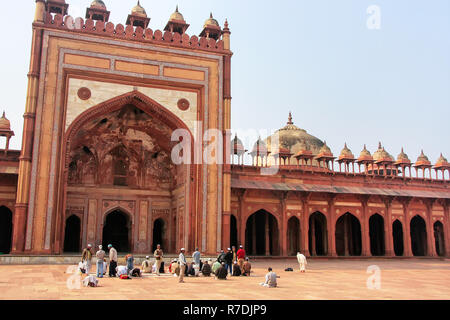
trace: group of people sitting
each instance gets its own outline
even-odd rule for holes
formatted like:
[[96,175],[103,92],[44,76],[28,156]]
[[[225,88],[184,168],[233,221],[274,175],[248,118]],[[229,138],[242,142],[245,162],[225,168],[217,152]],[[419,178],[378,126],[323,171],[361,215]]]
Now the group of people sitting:
[[[172,261],[168,268],[169,273],[180,278],[180,282],[183,282],[183,277],[193,276],[197,278],[200,274],[205,277],[209,277],[213,274],[217,280],[226,280],[228,275],[237,277],[242,276],[250,276],[252,266],[248,258],[242,245],[236,252],[236,247],[228,248],[226,253],[223,249],[213,264],[211,258],[207,259],[204,263],[201,259],[201,253],[197,247],[192,256],[193,260],[191,263],[187,263],[184,253],[184,248],[182,248],[179,258]],[[109,276],[124,279],[129,279],[132,277],[141,277],[143,273],[154,273],[159,276],[164,271],[163,252],[159,244],[154,252],[155,262],[150,261],[149,255],[142,263],[142,269],[134,267],[134,258],[130,253],[125,257],[126,265],[120,266],[117,265],[117,251],[110,245],[108,245],[110,262],[109,265]],[[88,275],[84,280],[87,286],[97,286],[98,281],[95,277],[89,275],[92,257],[92,246],[88,245],[83,251],[82,261],[79,265],[80,272]],[[101,278],[106,274],[108,267],[105,256],[106,254],[101,245],[96,253],[97,263],[97,277]],[[277,276],[270,267],[264,281],[266,282],[260,284],[267,287],[277,287]],[[297,256],[301,272],[305,272],[306,258],[299,252]]]
[[[226,279],[228,274],[228,270],[227,266],[225,262],[220,262],[217,259],[213,264],[211,257],[204,262],[200,260],[199,264],[196,264],[194,261],[187,265],[189,266],[183,270],[185,270],[184,276],[188,277],[191,276],[197,277],[201,275],[205,277],[209,277],[213,275],[218,279]],[[242,268],[235,262],[234,262],[231,274],[233,276],[249,276],[251,271],[251,264],[248,258],[246,258],[243,264]],[[179,277],[181,268],[177,259],[174,259],[169,266],[169,272],[175,276],[175,277]]]

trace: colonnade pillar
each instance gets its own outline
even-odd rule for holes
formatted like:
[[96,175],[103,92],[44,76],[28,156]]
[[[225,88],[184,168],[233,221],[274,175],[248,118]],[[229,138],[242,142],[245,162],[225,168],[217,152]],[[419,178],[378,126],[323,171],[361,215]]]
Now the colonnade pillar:
[[334,203],[335,201],[334,197],[331,197],[328,202],[329,221],[327,221],[327,234],[328,238],[327,245],[327,252],[329,256],[333,256],[333,257],[337,256],[336,249],[336,240],[335,236],[336,222],[336,216]]
[[385,255],[389,257],[395,256],[394,251],[392,229],[392,199],[388,198],[390,199],[386,199],[385,203],[386,209],[387,214],[386,215],[384,230],[385,230]]
[[362,224],[362,233],[361,237],[362,243],[362,256],[370,257],[371,255],[370,246],[370,242],[369,213],[368,202],[368,198],[364,198],[361,202],[363,211]]
[[403,202],[404,218],[404,230],[405,228],[404,237],[404,256],[409,257],[413,256],[412,255],[411,235],[410,232],[410,220],[408,211],[410,202],[409,198],[408,200],[407,200]]

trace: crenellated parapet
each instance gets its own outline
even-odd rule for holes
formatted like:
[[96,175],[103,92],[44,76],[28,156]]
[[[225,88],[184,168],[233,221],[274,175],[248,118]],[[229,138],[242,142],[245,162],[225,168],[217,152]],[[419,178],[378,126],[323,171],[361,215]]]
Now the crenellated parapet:
[[212,51],[225,54],[232,53],[224,48],[224,41],[212,38],[192,36],[175,32],[156,30],[154,31],[150,28],[143,29],[141,26],[136,27],[131,25],[115,24],[111,22],[106,23],[100,20],[84,19],[80,17],[76,18],[69,16],[58,15],[46,15],[44,23],[45,27],[55,29],[86,34],[99,35],[119,39],[131,40],[139,42],[170,45],[175,47],[195,49],[199,50]]

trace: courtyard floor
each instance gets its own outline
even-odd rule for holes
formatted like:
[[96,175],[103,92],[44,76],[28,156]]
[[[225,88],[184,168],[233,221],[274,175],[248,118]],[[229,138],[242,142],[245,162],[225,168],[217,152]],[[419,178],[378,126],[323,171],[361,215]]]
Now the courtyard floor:
[[[77,278],[66,272],[69,266],[59,265],[0,265],[0,299],[12,299],[16,300],[31,299],[72,299],[81,300],[104,299],[115,299],[196,300],[242,300],[269,300],[336,299],[340,300],[393,299],[417,299],[421,300],[436,299],[450,300],[450,260],[411,259],[405,260],[382,259],[360,260],[314,260],[310,259],[306,273],[301,274],[294,260],[258,260],[253,262],[253,272],[251,277],[231,277],[225,281],[220,281],[213,278],[195,277],[185,278],[185,283],[179,284],[176,277],[166,275],[156,276],[144,274],[144,278],[134,278],[130,280],[122,280],[115,278],[101,278],[97,288],[76,288]],[[279,287],[272,289],[262,287],[258,284],[263,281],[268,265],[280,276],[278,283]],[[367,285],[368,279],[377,275],[368,271],[368,266],[378,266],[380,271],[379,276],[381,289],[369,289]],[[292,267],[295,272],[284,272],[286,267]],[[68,284],[72,284],[73,289],[69,289]],[[378,282],[368,281],[374,285]]]

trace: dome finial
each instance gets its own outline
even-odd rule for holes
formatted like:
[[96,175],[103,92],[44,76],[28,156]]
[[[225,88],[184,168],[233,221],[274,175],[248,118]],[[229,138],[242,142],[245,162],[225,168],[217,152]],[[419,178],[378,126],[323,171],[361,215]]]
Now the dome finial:
[[292,118],[292,114],[293,113],[289,112],[288,120],[287,124],[290,125],[294,124],[293,123]]
[[174,11],[178,13],[179,12],[178,9],[178,3],[176,6],[176,11]]
[[378,149],[382,149],[382,145],[381,142],[379,142]]
[[5,113],[5,111],[3,111],[2,116],[2,118],[6,118]]

